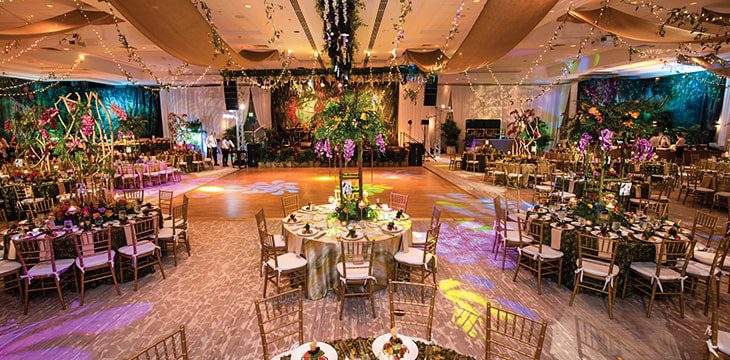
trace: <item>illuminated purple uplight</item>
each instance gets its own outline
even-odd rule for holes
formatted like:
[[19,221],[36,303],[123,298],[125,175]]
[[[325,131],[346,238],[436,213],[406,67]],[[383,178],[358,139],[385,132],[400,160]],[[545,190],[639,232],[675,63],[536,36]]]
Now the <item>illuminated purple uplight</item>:
[[537,315],[534,311],[519,303],[508,299],[499,297],[492,298],[499,302],[501,306],[519,314],[529,318],[533,320],[537,320],[538,319]]
[[[472,265],[480,262],[481,258],[486,256],[491,243],[490,238],[493,238],[493,232],[484,227],[484,224],[471,221],[469,222],[462,222],[455,224],[448,222],[442,223],[441,232],[439,239],[439,244],[437,250],[439,257],[452,264]],[[469,251],[464,251],[466,246]]]
[[[53,341],[59,338],[77,335],[96,335],[126,327],[141,319],[153,309],[153,303],[136,303],[93,312],[94,306],[78,309],[66,314],[60,314],[45,320],[5,333],[0,334],[0,358],[21,358],[25,359],[40,358],[63,359],[86,359],[91,357],[84,351],[79,349],[57,348],[52,348],[41,350],[29,350],[34,347],[44,343]],[[87,313],[78,317],[70,318],[85,312]],[[37,353],[44,355],[39,357],[32,356]],[[49,325],[52,321],[55,325]]]

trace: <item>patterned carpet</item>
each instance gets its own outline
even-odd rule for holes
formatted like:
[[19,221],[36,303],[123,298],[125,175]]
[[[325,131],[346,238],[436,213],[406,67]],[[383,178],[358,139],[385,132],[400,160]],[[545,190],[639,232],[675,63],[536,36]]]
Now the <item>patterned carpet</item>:
[[[262,352],[253,301],[261,297],[262,280],[259,276],[258,249],[254,223],[249,221],[193,221],[191,225],[192,257],[183,256],[177,267],[173,267],[171,258],[166,259],[166,280],[156,273],[142,277],[139,292],[133,292],[131,281],[122,285],[122,296],[117,296],[111,286],[103,285],[88,291],[85,306],[78,308],[77,295],[69,290],[64,293],[72,308],[61,312],[54,294],[49,293],[31,301],[31,315],[23,316],[21,305],[16,296],[0,294],[3,305],[0,315],[0,359],[121,359],[129,356],[182,323],[186,325],[191,359],[261,359]],[[645,302],[637,296],[618,301],[613,322],[607,319],[604,299],[581,294],[572,308],[567,306],[571,291],[565,288],[558,289],[552,280],[544,281],[542,297],[536,294],[536,280],[523,272],[516,283],[512,283],[512,272],[499,269],[500,262],[491,257],[491,228],[472,221],[448,221],[439,244],[439,293],[436,300],[434,338],[439,344],[479,358],[483,357],[484,348],[479,329],[482,323],[479,317],[488,301],[531,317],[546,319],[549,323],[543,359],[615,359],[618,355],[625,359],[698,359],[704,353],[702,334],[709,319],[702,315],[702,295],[688,296],[686,319],[680,319],[677,308],[668,300],[660,298],[652,319],[645,318]],[[387,292],[379,291],[375,299],[378,318],[371,319],[368,305],[364,299],[349,300],[343,322],[337,319],[338,302],[333,294],[320,301],[305,301],[305,339],[330,339],[380,335],[388,330]],[[418,221],[414,228],[423,229],[427,223]],[[273,222],[269,225],[276,229],[279,225]]]

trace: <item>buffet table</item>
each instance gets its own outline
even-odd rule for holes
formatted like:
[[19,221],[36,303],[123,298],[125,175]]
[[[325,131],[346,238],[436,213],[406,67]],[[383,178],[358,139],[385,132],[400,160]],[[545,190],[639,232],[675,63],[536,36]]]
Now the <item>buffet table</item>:
[[[291,223],[289,216],[283,220],[283,235],[286,240],[288,252],[302,255],[307,261],[307,286],[306,293],[309,299],[319,299],[324,298],[329,290],[336,288],[339,281],[336,266],[340,260],[341,248],[338,242],[338,237],[344,236],[348,228],[352,228],[363,234],[365,238],[375,242],[374,249],[373,275],[376,279],[376,287],[381,288],[387,286],[388,279],[392,279],[395,268],[394,256],[402,246],[403,251],[408,251],[412,236],[412,222],[406,214],[403,219],[398,220],[394,219],[395,212],[384,209],[378,211],[378,220],[372,221],[342,222],[333,217],[334,211],[332,204],[321,206],[313,206],[312,210],[301,209],[293,214],[297,217],[297,224]],[[301,236],[301,229],[308,223],[315,230],[311,236]],[[389,232],[385,227],[392,220],[400,227],[399,231]]]

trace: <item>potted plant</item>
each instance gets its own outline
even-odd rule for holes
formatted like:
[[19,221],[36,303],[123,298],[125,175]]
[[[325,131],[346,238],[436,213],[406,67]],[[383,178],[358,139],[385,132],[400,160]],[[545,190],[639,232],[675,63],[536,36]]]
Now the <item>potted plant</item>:
[[441,125],[441,130],[444,137],[447,148],[447,154],[452,154],[456,153],[458,141],[461,130],[453,119],[449,118],[448,120]]

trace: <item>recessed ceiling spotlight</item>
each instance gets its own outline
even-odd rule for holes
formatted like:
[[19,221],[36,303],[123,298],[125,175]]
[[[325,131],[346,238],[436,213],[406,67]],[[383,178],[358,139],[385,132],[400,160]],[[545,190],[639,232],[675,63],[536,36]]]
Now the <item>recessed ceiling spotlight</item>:
[[696,2],[692,2],[688,4],[690,5],[695,5],[699,2],[694,1]]
[[51,8],[53,8],[53,5],[51,4],[46,4],[46,7]]
[[574,44],[571,44],[570,47],[572,48],[574,48],[578,45]]
[[253,7],[249,4],[245,4],[244,7],[249,9]]
[[481,1],[479,0],[473,0],[474,3],[478,3]]

